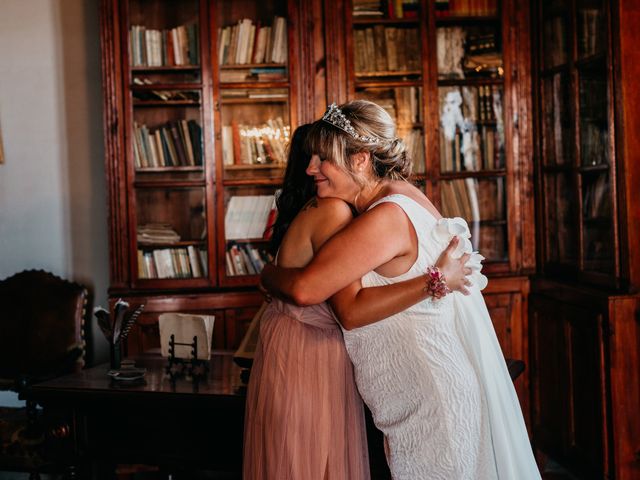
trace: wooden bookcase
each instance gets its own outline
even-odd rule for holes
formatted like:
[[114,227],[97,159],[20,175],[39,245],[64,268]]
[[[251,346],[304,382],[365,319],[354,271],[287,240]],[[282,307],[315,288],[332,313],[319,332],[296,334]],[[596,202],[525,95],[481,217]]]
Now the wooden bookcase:
[[[284,167],[277,142],[267,147],[257,144],[271,135],[285,139],[297,125],[318,119],[328,104],[364,97],[378,102],[394,116],[415,160],[414,180],[447,216],[463,216],[469,221],[477,247],[488,258],[484,270],[492,277],[485,294],[506,357],[528,359],[528,276],[535,270],[530,51],[530,18],[528,6],[514,0],[478,2],[381,1],[378,11],[365,11],[357,0],[327,2],[231,0],[102,0],[102,36],[105,101],[105,133],[110,215],[111,297],[147,304],[140,324],[130,336],[129,349],[133,352],[158,346],[157,316],[164,311],[204,312],[216,314],[214,345],[219,348],[236,348],[253,313],[261,303],[256,274],[237,265],[229,253],[263,257],[262,229],[243,224],[247,212],[268,208],[268,199],[277,190]],[[130,57],[139,27],[161,31],[186,26],[188,45],[198,45],[186,65],[135,66]],[[274,18],[284,18],[286,46],[276,60],[231,54],[232,25],[259,31],[280,21]],[[165,126],[171,139],[187,138],[184,132],[201,132],[201,144],[189,136],[195,159],[170,166],[158,161],[144,167],[137,146],[143,133],[163,138]],[[140,249],[143,263],[170,258],[174,249],[183,262],[199,260],[201,267],[183,278],[149,278],[149,267],[139,268]],[[148,224],[170,224],[171,230],[160,231],[164,243],[138,239]],[[524,409],[528,414],[528,374],[516,381]]]
[[535,13],[536,34],[537,136],[538,235],[540,275],[533,281],[530,305],[534,442],[539,451],[564,464],[581,478],[633,479],[640,475],[638,456],[640,449],[640,391],[637,380],[640,344],[638,322],[640,307],[640,264],[636,250],[640,236],[637,226],[640,172],[635,134],[640,119],[635,106],[638,54],[631,42],[640,16],[635,2],[609,0],[543,1]]
[[[231,1],[105,0],[102,4],[102,38],[104,67],[107,165],[109,187],[111,252],[111,299],[122,297],[133,303],[146,303],[145,313],[128,341],[131,353],[158,346],[157,316],[164,311],[210,312],[216,315],[215,342],[216,348],[236,348],[246,327],[262,300],[256,288],[259,265],[267,260],[265,228],[286,160],[285,148],[291,127],[299,124],[299,40],[294,42],[300,22],[299,11],[293,1]],[[239,47],[236,37],[246,39]]]

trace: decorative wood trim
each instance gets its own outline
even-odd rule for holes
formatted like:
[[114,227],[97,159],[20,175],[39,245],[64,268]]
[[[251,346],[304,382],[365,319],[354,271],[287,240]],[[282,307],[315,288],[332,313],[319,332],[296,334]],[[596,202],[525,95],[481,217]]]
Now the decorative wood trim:
[[108,196],[108,204],[110,279],[111,288],[123,288],[128,282],[129,263],[128,246],[126,181],[123,162],[124,157],[123,120],[123,106],[120,100],[123,95],[120,41],[119,8],[117,0],[101,0],[100,27],[102,51],[101,57],[103,86],[105,157],[105,165]]
[[324,28],[325,47],[326,57],[326,65],[327,103],[331,103],[335,102],[339,104],[346,102],[349,97],[349,92],[353,91],[351,87],[353,80],[349,78],[347,71],[347,60],[348,50],[345,44],[346,40],[344,33],[349,24],[346,19],[343,23],[338,19],[345,19],[347,15],[351,16],[345,3],[349,3],[348,0],[338,0],[330,2],[323,2],[325,23]]
[[614,299],[609,305],[609,316],[613,331],[609,339],[610,370],[611,392],[611,418],[612,422],[610,436],[613,440],[612,451],[612,458],[615,472],[614,477],[619,480],[632,480],[640,478],[640,421],[639,417],[640,405],[640,389],[637,382],[637,375],[640,370],[640,298],[630,299]]
[[620,253],[622,259],[620,273],[624,288],[634,291],[640,291],[640,228],[640,155],[640,137],[637,133],[640,129],[640,90],[637,85],[640,74],[640,51],[637,46],[637,30],[640,23],[640,8],[636,0],[619,0],[613,3],[616,7],[613,17],[614,46],[612,50],[614,57],[614,94],[615,104],[617,160],[618,194]]

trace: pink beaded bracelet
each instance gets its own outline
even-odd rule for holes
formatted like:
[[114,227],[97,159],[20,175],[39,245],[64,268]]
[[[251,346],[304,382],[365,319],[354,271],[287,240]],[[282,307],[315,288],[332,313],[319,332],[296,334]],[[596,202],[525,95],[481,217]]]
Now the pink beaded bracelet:
[[439,299],[451,292],[447,284],[444,276],[438,267],[434,266],[431,266],[427,268],[425,276],[425,292],[433,298],[435,299]]

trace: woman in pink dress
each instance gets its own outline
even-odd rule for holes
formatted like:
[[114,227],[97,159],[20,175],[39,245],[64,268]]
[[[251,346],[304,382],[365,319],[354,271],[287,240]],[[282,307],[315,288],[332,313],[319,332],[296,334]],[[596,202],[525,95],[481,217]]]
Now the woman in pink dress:
[[[260,479],[277,480],[297,479],[314,480],[361,480],[370,478],[362,399],[356,389],[352,366],[346,351],[341,330],[327,302],[302,308],[274,298],[263,311],[258,342],[248,388],[245,422],[243,479],[248,480]],[[352,220],[352,211],[348,204],[335,198],[316,199],[314,181],[304,173],[311,157],[303,151],[304,138],[310,127],[306,125],[297,129],[293,136],[282,193],[278,197],[278,218],[274,227],[272,249],[277,255],[277,264],[284,267],[301,267],[307,265],[317,250],[332,236]],[[363,289],[355,306],[366,317],[376,321],[426,298],[424,278],[419,278],[391,287]],[[464,266],[466,259],[452,259],[445,251],[440,260],[451,288],[463,290],[467,270]],[[381,289],[388,292],[380,296]]]

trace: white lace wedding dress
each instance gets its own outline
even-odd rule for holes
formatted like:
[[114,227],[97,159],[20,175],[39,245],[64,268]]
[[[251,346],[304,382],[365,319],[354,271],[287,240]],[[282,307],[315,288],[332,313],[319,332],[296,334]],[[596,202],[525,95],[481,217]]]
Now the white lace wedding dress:
[[[347,350],[354,365],[356,380],[360,393],[371,411],[376,425],[385,435],[388,462],[394,479],[465,480],[519,480],[540,479],[516,395],[485,304],[480,290],[486,286],[486,278],[480,273],[482,256],[474,254],[467,265],[473,269],[472,281],[474,285],[470,297],[455,292],[439,300],[428,299],[403,312],[376,323],[343,333]],[[471,251],[470,235],[466,222],[461,218],[436,220],[425,208],[407,196],[395,194],[383,198],[369,208],[383,202],[394,202],[402,208],[413,223],[419,242],[418,258],[410,270],[401,276],[390,278],[371,272],[363,278],[363,286],[376,286],[394,283],[423,274],[428,266],[433,264],[455,234],[462,238],[457,254]]]

